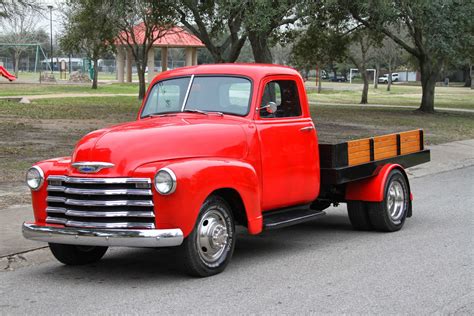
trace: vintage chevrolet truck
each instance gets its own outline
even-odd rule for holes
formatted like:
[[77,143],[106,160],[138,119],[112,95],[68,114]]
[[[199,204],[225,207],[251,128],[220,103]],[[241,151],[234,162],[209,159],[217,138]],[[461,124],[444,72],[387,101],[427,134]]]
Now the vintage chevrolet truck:
[[35,221],[22,224],[25,238],[47,242],[54,256],[61,262],[68,265],[88,264],[100,260],[109,246],[144,247],[164,247],[179,246],[179,262],[191,276],[209,276],[223,271],[231,259],[236,241],[236,224],[245,227],[249,234],[259,234],[265,230],[283,227],[315,219],[333,204],[346,203],[350,221],[355,229],[393,232],[401,229],[407,217],[412,215],[412,194],[404,168],[430,161],[430,151],[424,148],[423,130],[416,130],[334,144],[319,144],[316,131],[317,122],[312,122],[303,80],[296,70],[284,66],[243,64],[220,64],[181,68],[159,74],[151,84],[135,121],[91,132],[78,142],[71,156],[46,160],[38,163],[28,170],[26,180],[31,192]]

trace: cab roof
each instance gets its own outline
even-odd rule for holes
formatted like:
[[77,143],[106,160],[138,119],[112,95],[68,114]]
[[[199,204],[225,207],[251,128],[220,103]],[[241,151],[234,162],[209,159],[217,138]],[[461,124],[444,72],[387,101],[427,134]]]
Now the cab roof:
[[228,64],[209,64],[179,68],[161,73],[154,78],[153,83],[157,81],[172,77],[199,75],[233,75],[249,77],[255,81],[258,81],[262,78],[269,75],[293,75],[300,76],[299,72],[290,67],[280,65],[268,64],[233,63]]

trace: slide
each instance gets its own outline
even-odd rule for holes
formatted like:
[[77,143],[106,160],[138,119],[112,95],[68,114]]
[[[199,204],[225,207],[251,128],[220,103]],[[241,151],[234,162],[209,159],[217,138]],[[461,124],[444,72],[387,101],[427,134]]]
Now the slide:
[[0,75],[4,77],[10,81],[12,81],[16,80],[16,77],[8,72],[3,66],[0,66]]

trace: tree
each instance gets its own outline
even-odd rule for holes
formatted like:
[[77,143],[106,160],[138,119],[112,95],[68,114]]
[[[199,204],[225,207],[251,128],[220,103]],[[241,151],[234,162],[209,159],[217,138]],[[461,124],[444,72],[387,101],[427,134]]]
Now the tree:
[[236,62],[247,39],[250,43],[255,62],[262,63],[272,63],[272,56],[270,48],[278,36],[284,31],[282,27],[298,21],[305,13],[311,1],[281,0],[209,0],[205,1],[187,0],[179,0],[174,7],[180,17],[180,22],[203,42],[217,63],[226,62]]
[[32,10],[38,11],[41,9],[35,0],[0,0],[0,19],[5,18],[7,18],[17,14],[26,9],[27,10],[34,9]]
[[[388,72],[388,76],[387,91],[391,91],[392,77],[392,70],[399,65],[400,60],[403,53],[401,49],[394,41],[387,37],[385,37],[380,46],[375,48],[373,52],[373,58],[376,64],[376,75],[380,77],[380,64],[384,64],[387,68]],[[377,85],[378,80],[375,80]]]
[[369,30],[362,29],[352,34],[351,46],[349,47],[349,51],[347,55],[349,60],[357,67],[361,76],[363,80],[363,87],[361,99],[360,104],[368,104],[368,92],[369,86],[368,75],[367,70],[370,57],[370,49],[374,47],[375,40]]
[[[345,10],[357,21],[366,27],[384,34],[389,37],[401,47],[416,58],[421,72],[422,98],[419,110],[426,113],[434,113],[435,86],[444,65],[454,59],[468,47],[470,50],[474,49],[473,23],[474,7],[471,0],[395,0],[389,1],[377,0],[368,2],[363,0],[350,1],[346,0],[338,0],[339,10]],[[393,31],[394,28],[406,30],[407,38],[402,37],[400,32]]]
[[282,31],[282,27],[292,24],[299,20],[304,13],[308,8],[306,1],[286,0],[261,0],[259,1],[248,1],[245,16],[245,26],[251,45],[255,61],[258,63],[273,63],[273,58],[270,48],[272,38],[276,37],[278,33]]
[[212,0],[208,1],[180,0],[175,3],[173,7],[178,14],[180,22],[190,31],[202,41],[212,56],[215,63],[234,62],[236,61],[247,39],[247,35],[242,29],[246,1],[230,0]]
[[[310,7],[311,11],[307,18],[311,21],[304,34],[295,45],[294,54],[297,61],[306,60],[312,64],[321,67],[330,67],[337,77],[335,63],[339,63],[348,59],[357,66],[364,80],[364,86],[361,101],[363,104],[367,103],[368,93],[367,64],[369,57],[368,50],[377,38],[373,33],[363,29],[359,29],[358,23],[348,23],[344,15],[340,16],[332,3],[328,2],[322,2]],[[321,84],[321,77],[319,81]]]
[[66,21],[64,27],[64,32],[60,39],[60,45],[63,50],[70,52],[84,53],[93,63],[94,74],[92,80],[92,89],[97,89],[98,71],[98,60],[106,54],[113,50],[113,45],[117,30],[115,26],[116,19],[110,11],[110,8],[113,4],[113,0],[68,0],[66,12]]
[[148,54],[157,40],[170,32],[176,22],[176,17],[173,2],[166,0],[157,1],[151,0],[122,0],[120,1],[114,1],[114,5],[109,9],[114,11],[117,18],[116,24],[120,32],[117,39],[122,45],[129,48],[135,60],[139,82],[139,93],[138,98],[143,99],[146,91],[145,76]]
[[345,58],[348,44],[343,34],[320,20],[314,19],[301,36],[297,40],[292,51],[293,63],[299,68],[304,69],[307,71],[312,68],[317,67],[321,70],[318,73],[318,92],[321,92],[321,78],[320,74],[322,68],[334,68],[333,63],[341,61]]
[[10,49],[12,54],[15,74],[18,77],[20,59],[22,54],[29,48],[24,44],[29,44],[37,42],[37,34],[36,29],[38,22],[38,20],[34,13],[33,9],[29,7],[26,7],[22,10],[17,11],[0,21],[4,34],[3,38],[6,42],[13,45]]

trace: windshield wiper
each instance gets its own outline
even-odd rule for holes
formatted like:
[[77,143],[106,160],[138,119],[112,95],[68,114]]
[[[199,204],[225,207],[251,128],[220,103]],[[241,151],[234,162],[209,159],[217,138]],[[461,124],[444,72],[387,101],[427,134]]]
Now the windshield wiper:
[[187,112],[203,114],[206,115],[213,114],[221,116],[223,116],[223,114],[222,112],[214,111],[206,111],[195,109],[184,109],[183,112]]
[[168,113],[158,114],[154,113],[156,114],[148,114],[144,116],[140,117],[143,119],[144,118],[148,118],[159,117],[174,116],[178,114],[176,113]]

